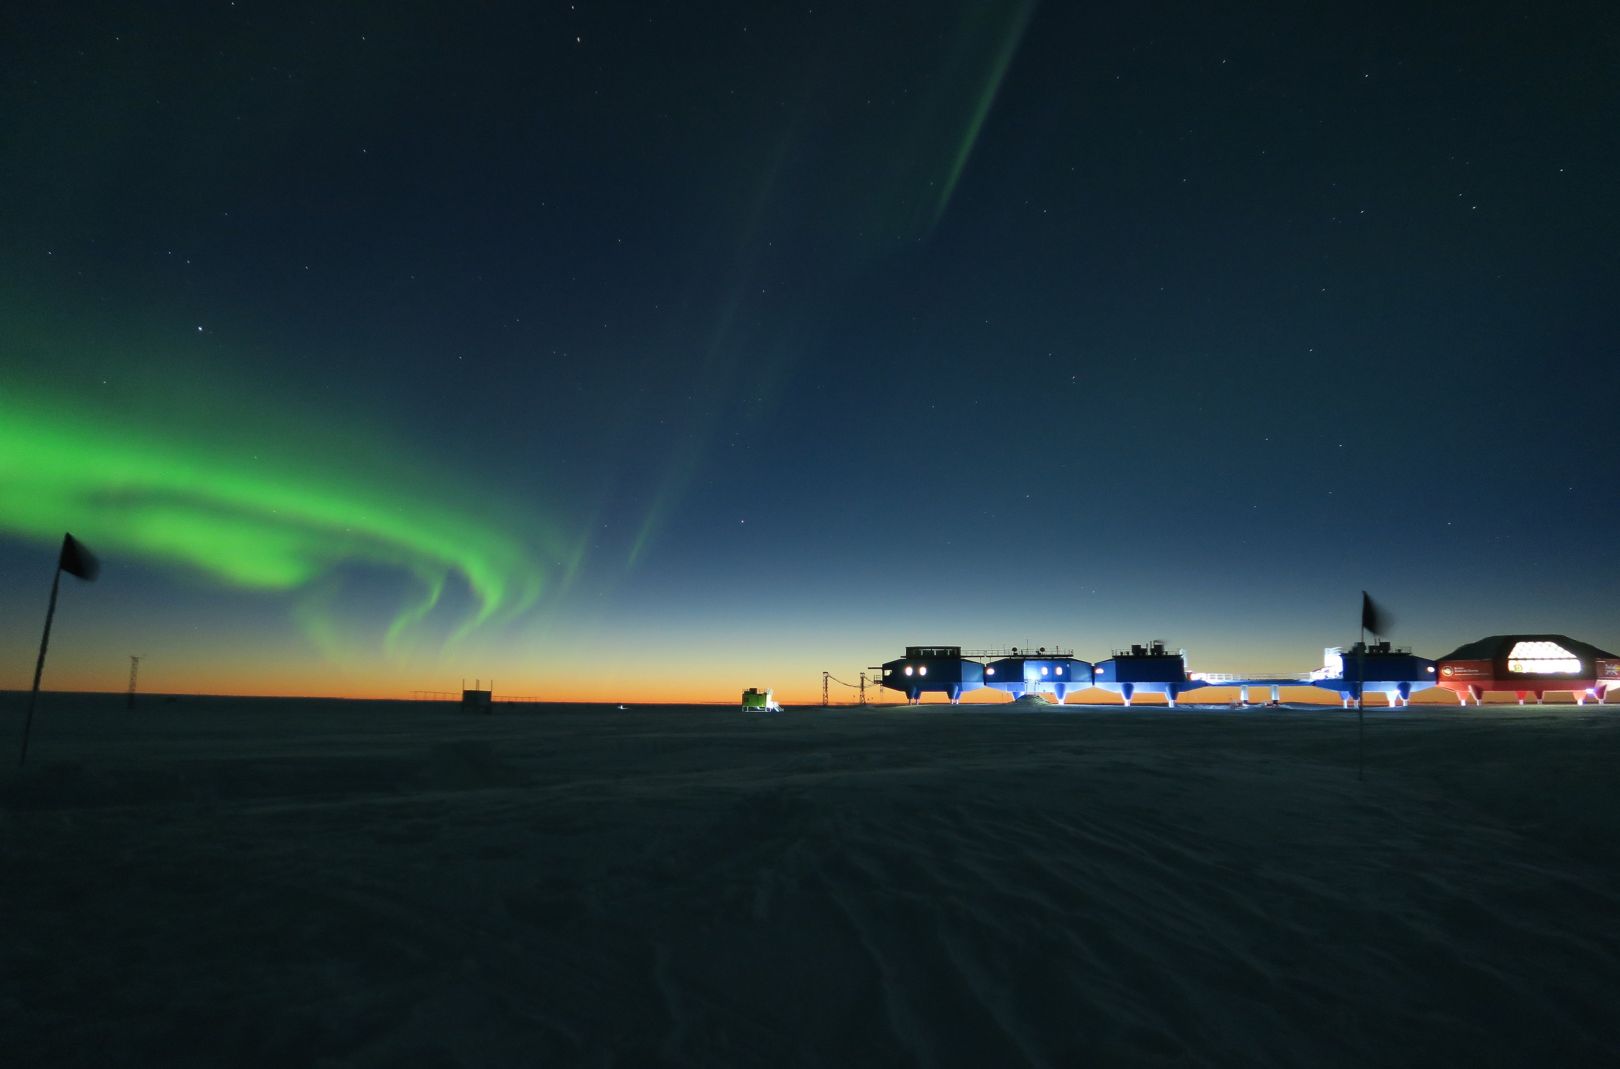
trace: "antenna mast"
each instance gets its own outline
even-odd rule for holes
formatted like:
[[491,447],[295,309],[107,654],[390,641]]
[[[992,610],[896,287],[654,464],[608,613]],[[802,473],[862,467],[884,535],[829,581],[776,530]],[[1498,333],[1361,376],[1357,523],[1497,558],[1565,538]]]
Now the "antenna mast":
[[138,668],[141,657],[136,655],[130,655],[130,670],[127,695],[127,709],[134,709],[137,688],[137,682]]

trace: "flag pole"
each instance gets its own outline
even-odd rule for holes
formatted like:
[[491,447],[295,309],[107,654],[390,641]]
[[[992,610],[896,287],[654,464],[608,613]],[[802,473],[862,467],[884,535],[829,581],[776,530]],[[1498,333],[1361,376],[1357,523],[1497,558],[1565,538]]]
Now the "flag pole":
[[62,570],[60,561],[53,580],[46,619],[33,680],[33,684],[27,711],[19,761],[19,769],[25,763],[31,731],[31,726],[41,682],[42,672],[47,650],[54,613],[56,607]]
[[1361,640],[1358,646],[1358,677],[1357,686],[1358,708],[1358,781],[1364,781],[1364,699],[1366,636],[1365,613],[1361,630]]

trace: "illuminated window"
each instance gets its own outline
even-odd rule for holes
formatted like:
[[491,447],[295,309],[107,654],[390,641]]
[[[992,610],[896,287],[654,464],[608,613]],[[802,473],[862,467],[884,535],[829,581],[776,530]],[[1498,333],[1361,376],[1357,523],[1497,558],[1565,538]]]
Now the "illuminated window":
[[1519,674],[1576,673],[1582,669],[1579,658],[1555,643],[1547,641],[1519,641],[1510,652],[1508,659],[1508,672]]
[[908,665],[904,668],[905,675],[909,676],[913,674],[913,670],[912,666]]
[[1055,674],[1062,675],[1064,669],[1060,666],[1055,669]]
[[924,675],[925,677],[927,671],[926,666],[919,666],[918,673],[920,675]]
[[1040,669],[1040,673],[1044,676],[1048,674],[1048,667],[1042,666]]

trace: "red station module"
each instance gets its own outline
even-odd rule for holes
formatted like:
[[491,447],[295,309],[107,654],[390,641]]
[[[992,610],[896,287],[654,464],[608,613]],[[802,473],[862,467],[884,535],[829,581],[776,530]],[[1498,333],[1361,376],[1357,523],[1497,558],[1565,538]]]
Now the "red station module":
[[1546,692],[1571,693],[1577,704],[1583,704],[1588,695],[1603,703],[1608,687],[1620,685],[1620,657],[1589,644],[1556,634],[1494,635],[1463,646],[1436,661],[1438,685],[1458,695],[1460,705],[1472,698],[1478,705],[1486,692],[1513,692],[1521,703],[1532,694],[1539,703]]

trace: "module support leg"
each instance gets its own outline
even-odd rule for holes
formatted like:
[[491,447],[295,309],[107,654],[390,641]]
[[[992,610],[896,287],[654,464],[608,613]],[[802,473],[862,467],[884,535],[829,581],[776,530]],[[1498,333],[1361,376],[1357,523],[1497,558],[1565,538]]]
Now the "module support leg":
[[1247,707],[1249,704],[1249,689],[1247,685],[1243,685],[1239,687],[1239,702],[1240,706]]

